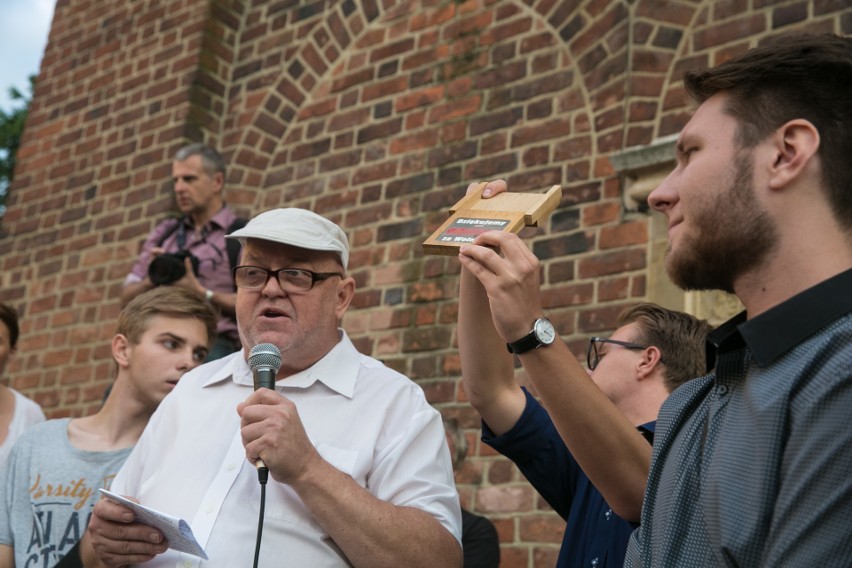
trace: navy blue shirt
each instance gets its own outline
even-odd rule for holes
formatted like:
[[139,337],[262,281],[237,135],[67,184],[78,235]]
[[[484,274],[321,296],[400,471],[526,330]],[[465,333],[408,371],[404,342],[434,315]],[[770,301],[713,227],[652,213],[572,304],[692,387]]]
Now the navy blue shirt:
[[[483,441],[514,462],[531,484],[549,504],[567,523],[556,568],[579,567],[599,568],[623,566],[626,547],[631,533],[638,525],[624,520],[615,514],[579,466],[560,437],[551,419],[543,407],[524,389],[527,400],[525,408],[517,423],[505,434],[496,437],[483,421]],[[655,422],[639,427],[647,438],[654,432]]]

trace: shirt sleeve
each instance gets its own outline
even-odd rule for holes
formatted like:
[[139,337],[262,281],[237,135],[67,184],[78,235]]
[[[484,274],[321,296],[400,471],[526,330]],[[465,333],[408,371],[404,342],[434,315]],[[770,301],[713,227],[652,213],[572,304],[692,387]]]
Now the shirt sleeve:
[[440,414],[424,401],[410,408],[405,424],[397,424],[399,435],[395,436],[390,444],[380,449],[375,461],[377,466],[371,471],[367,489],[378,498],[396,505],[420,509],[433,516],[461,542],[461,517],[459,499],[455,486],[450,458]]
[[790,404],[789,436],[780,459],[781,472],[772,518],[766,520],[771,525],[765,545],[762,566],[834,566],[847,565],[852,557],[852,525],[849,520],[852,507],[852,430],[848,423],[849,410],[852,406],[852,362],[846,349],[846,355],[839,355],[824,369],[804,383]]
[[579,480],[580,468],[559,435],[551,419],[544,408],[527,390],[523,389],[526,396],[526,406],[517,423],[507,432],[499,436],[495,436],[485,423],[482,424],[482,441],[514,462],[534,488],[563,519],[568,517]]

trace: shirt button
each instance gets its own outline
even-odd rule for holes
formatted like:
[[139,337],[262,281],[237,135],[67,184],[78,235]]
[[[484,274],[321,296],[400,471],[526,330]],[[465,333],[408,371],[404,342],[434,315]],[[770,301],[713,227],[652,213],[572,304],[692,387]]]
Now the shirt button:
[[718,388],[718,394],[722,396],[726,395],[728,391],[728,389],[727,385],[720,385]]
[[232,463],[228,465],[227,468],[228,471],[233,471],[236,467],[236,465]]
[[610,509],[606,511],[605,516],[606,520],[610,520],[610,519],[612,515],[613,514],[611,509]]
[[598,565],[599,561],[600,560],[596,557],[597,558],[592,559],[591,564],[592,567],[596,567]]

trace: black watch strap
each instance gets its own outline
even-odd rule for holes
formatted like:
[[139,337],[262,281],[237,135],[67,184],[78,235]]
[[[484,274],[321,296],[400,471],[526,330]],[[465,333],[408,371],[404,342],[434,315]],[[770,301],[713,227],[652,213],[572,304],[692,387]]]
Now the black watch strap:
[[507,344],[507,348],[510,353],[517,354],[521,354],[536,348],[540,346],[541,344],[535,334],[535,331],[530,331],[528,334],[519,340]]

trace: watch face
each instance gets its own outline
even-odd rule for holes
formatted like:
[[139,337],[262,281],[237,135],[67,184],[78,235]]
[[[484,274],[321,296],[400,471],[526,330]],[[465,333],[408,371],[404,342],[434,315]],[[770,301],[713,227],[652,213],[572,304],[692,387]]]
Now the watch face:
[[540,343],[547,345],[551,344],[554,341],[556,334],[555,330],[551,322],[545,318],[540,318],[535,322],[534,329],[535,334]]

